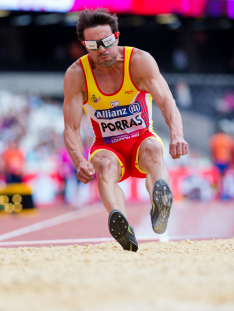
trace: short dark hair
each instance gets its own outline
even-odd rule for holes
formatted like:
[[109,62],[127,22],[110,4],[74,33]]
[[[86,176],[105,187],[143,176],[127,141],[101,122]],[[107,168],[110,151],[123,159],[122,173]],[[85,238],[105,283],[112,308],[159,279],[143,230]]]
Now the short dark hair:
[[116,14],[111,14],[108,9],[100,8],[96,9],[86,9],[80,12],[77,23],[76,27],[77,31],[76,32],[80,41],[84,41],[85,40],[84,35],[84,29],[94,27],[100,25],[109,25],[111,28],[113,33],[114,33],[119,30],[118,29],[118,18]]

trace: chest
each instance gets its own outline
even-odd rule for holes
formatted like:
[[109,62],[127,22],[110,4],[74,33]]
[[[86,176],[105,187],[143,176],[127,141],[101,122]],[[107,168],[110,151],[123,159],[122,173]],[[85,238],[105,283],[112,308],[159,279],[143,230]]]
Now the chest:
[[119,70],[116,70],[116,71],[109,74],[107,73],[104,74],[99,72],[95,72],[95,69],[93,72],[96,82],[96,83],[101,91],[102,92],[106,94],[112,94],[118,92],[120,89],[124,78],[123,75],[123,71]]

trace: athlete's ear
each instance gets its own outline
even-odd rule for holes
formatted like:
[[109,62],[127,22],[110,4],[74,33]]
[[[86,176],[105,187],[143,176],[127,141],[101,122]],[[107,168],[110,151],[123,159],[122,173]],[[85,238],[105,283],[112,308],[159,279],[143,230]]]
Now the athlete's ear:
[[115,34],[115,39],[118,39],[119,38],[120,32],[118,31],[117,33],[117,31],[113,34]]
[[89,52],[86,46],[85,41],[81,41],[82,44],[88,52]]

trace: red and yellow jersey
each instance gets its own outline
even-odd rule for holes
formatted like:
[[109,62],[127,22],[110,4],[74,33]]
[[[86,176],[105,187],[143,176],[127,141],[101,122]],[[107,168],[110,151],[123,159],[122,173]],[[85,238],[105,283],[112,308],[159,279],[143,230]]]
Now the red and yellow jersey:
[[100,89],[96,81],[89,58],[89,54],[84,56],[79,59],[85,76],[86,84],[87,99],[83,106],[84,109],[92,125],[95,136],[95,141],[99,143],[111,144],[132,138],[139,137],[147,131],[153,132],[152,111],[152,97],[150,93],[138,89],[133,83],[130,72],[130,64],[133,48],[129,47],[123,47],[123,78],[120,90],[113,94],[104,94]]

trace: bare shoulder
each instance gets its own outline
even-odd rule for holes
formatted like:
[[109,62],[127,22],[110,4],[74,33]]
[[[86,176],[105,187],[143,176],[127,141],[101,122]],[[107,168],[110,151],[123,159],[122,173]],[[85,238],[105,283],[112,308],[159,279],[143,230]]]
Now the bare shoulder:
[[65,74],[64,81],[64,90],[65,96],[67,96],[71,97],[78,93],[83,92],[85,92],[85,77],[83,71],[83,70],[79,61],[77,61],[71,65],[67,70]]
[[131,62],[130,67],[131,65],[131,73],[137,77],[143,77],[146,75],[150,74],[152,70],[156,73],[160,71],[159,70],[157,64],[155,60],[151,55],[151,54],[145,51],[135,48],[134,49],[132,55]]
[[148,58],[152,58],[152,57],[148,52],[135,48],[133,50],[131,61],[133,63],[139,64],[138,65],[144,61],[150,59]]

